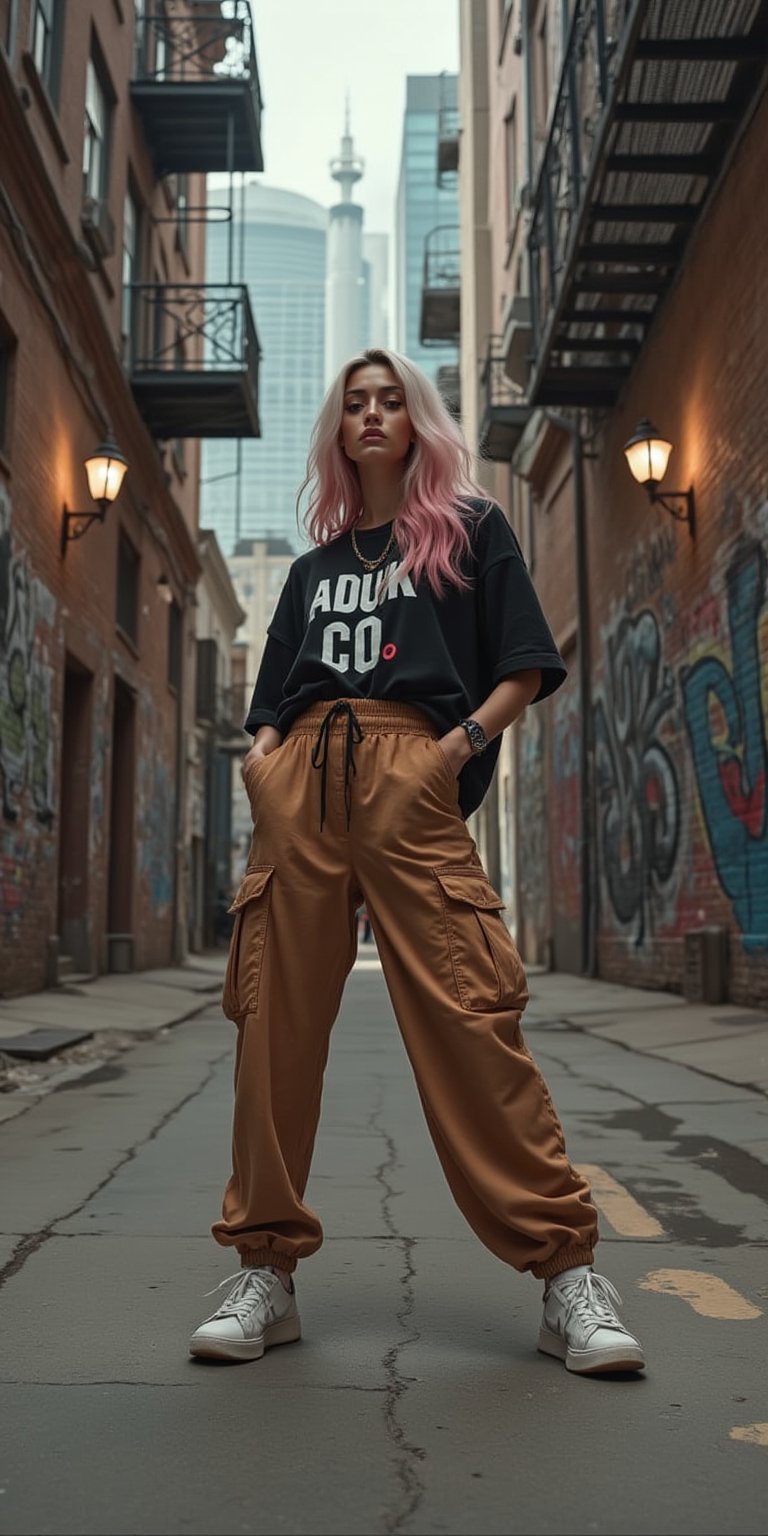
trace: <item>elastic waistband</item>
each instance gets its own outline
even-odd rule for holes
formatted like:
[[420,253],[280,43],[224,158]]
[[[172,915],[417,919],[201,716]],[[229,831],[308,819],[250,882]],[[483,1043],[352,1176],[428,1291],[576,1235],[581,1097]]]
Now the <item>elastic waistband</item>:
[[[423,712],[414,706],[383,700],[344,698],[314,704],[302,713],[289,727],[288,734],[316,734],[335,703],[349,703],[364,733],[368,730],[372,732],[429,736],[435,738],[439,735],[438,729]],[[329,723],[330,732],[340,734],[348,730],[348,718],[340,714]]]

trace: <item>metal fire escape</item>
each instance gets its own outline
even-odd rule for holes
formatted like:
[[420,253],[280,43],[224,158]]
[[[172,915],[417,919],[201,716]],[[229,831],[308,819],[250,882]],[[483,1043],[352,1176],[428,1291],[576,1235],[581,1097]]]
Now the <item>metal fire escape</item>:
[[686,250],[721,171],[766,84],[768,60],[768,0],[575,0],[557,96],[533,194],[529,248],[533,364],[527,394],[530,405],[604,407],[614,403],[633,365],[658,308],[678,275]]
[[[158,1],[147,14],[138,13],[131,95],[158,176],[224,172],[236,172],[264,170],[261,137],[261,98],[249,0],[229,0],[225,7],[212,0],[198,0],[180,15]],[[132,391],[150,431],[157,438],[210,437],[240,438],[260,436],[258,396],[259,343],[246,285],[232,282],[215,284],[133,283],[129,366]],[[232,212],[230,207],[230,278],[232,265]]]

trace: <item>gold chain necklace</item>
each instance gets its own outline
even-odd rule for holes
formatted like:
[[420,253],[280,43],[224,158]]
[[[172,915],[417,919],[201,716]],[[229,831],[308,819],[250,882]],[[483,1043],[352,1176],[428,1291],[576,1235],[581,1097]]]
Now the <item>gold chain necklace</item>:
[[395,525],[393,521],[393,526],[387,543],[382,553],[374,560],[368,560],[362,554],[356,540],[354,529],[350,529],[350,534],[353,551],[360,562],[367,571],[373,571],[383,564],[395,543]]

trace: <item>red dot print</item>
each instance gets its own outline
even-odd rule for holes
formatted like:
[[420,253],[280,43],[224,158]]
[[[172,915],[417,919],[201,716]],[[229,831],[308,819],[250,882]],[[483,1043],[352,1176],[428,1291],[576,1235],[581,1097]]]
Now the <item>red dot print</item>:
[[391,643],[387,643],[382,650],[382,656],[384,660],[388,661],[393,659],[397,652],[397,646]]

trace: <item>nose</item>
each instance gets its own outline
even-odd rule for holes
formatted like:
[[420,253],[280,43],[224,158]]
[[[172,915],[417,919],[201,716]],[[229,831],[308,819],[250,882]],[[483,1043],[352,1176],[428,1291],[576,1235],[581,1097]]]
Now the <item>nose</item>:
[[366,425],[379,423],[381,419],[381,414],[379,410],[377,402],[371,398],[366,407],[364,413],[364,420]]

